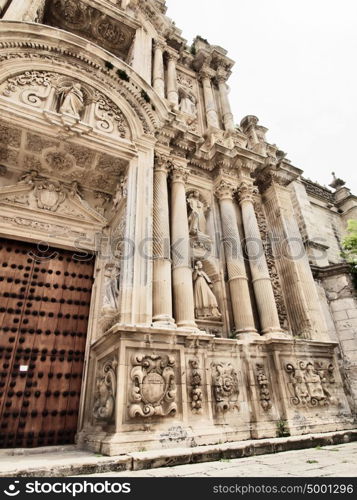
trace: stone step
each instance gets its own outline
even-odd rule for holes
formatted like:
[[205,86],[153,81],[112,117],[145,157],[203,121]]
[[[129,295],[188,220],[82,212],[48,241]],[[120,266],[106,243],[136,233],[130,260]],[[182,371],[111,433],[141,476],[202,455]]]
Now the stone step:
[[188,448],[180,448],[131,453],[114,457],[105,457],[73,447],[56,447],[55,450],[48,447],[34,450],[1,450],[0,455],[0,477],[60,477],[129,471],[137,471],[155,468],[215,461],[223,459],[233,459],[300,449],[342,444],[357,440],[357,429],[349,431],[342,431],[326,433],[317,433],[290,437],[244,441]]

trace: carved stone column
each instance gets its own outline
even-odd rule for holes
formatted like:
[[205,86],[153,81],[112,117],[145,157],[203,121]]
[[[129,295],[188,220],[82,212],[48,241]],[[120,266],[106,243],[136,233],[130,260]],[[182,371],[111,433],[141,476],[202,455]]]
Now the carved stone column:
[[154,260],[153,271],[153,323],[157,326],[174,326],[174,321],[172,317],[172,288],[171,273],[170,240],[169,205],[168,198],[167,179],[169,163],[169,158],[160,154],[156,154],[154,166],[154,189],[153,212],[153,256]]
[[164,69],[163,52],[165,48],[165,44],[160,41],[154,41],[154,53],[153,76],[153,87],[160,97],[165,98],[165,84]]
[[38,21],[38,16],[43,11],[45,4],[45,0],[34,0],[30,1],[20,0],[13,0],[9,6],[4,15],[3,20],[7,20],[22,21],[33,22]]
[[234,126],[234,121],[229,100],[228,94],[228,90],[226,82],[227,76],[224,70],[220,70],[217,75],[217,79],[220,96],[221,105],[225,130],[233,131],[235,127]]
[[253,285],[263,334],[281,332],[280,323],[273,290],[260,233],[254,207],[253,198],[257,190],[249,182],[242,182],[238,189],[238,195],[241,209],[246,242],[246,247],[253,281]]
[[299,229],[296,220],[289,190],[285,187],[293,180],[289,171],[282,168],[278,171],[268,166],[260,175],[258,180],[263,196],[263,200],[272,233],[273,248],[286,302],[289,304],[288,313],[293,334],[298,337],[315,340],[328,340],[327,327],[323,315],[319,298],[309,263]]
[[177,82],[177,73],[176,66],[179,55],[173,51],[169,51],[167,55],[168,59],[167,83],[167,96],[168,100],[176,106],[178,105],[179,101]]
[[206,116],[208,127],[212,127],[217,129],[220,128],[219,124],[219,120],[217,111],[213,92],[211,79],[214,75],[214,71],[209,68],[203,68],[200,73],[203,89],[205,105]]
[[172,169],[171,210],[172,259],[173,275],[174,316],[178,327],[192,329],[197,329],[195,321],[193,284],[192,279],[192,269],[190,263],[190,249],[189,232],[187,218],[186,196],[185,185],[189,172],[185,166],[175,164]]
[[235,186],[225,180],[221,180],[216,188],[215,193],[219,201],[221,214],[225,253],[226,258],[233,313],[236,334],[245,334],[249,333],[257,335],[252,309],[243,253],[240,240],[235,209],[233,202],[233,195],[235,190]]

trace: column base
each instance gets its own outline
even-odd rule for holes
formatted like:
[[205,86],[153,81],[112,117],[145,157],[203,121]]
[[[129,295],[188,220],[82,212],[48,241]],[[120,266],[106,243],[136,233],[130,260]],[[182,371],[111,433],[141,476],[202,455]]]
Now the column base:
[[248,342],[253,341],[259,339],[263,338],[262,337],[257,331],[253,331],[243,332],[239,331],[241,332],[237,332],[234,334],[236,339],[240,341],[246,341]]
[[176,329],[177,327],[173,318],[169,316],[163,315],[162,316],[158,316],[153,319],[153,327],[160,328],[165,328]]
[[282,330],[277,330],[273,331],[263,331],[262,334],[262,338],[265,340],[283,340],[290,339],[293,337],[292,336]]
[[206,332],[201,331],[198,327],[195,322],[192,322],[189,321],[185,322],[179,322],[177,325],[177,330],[189,332],[197,334],[206,334]]

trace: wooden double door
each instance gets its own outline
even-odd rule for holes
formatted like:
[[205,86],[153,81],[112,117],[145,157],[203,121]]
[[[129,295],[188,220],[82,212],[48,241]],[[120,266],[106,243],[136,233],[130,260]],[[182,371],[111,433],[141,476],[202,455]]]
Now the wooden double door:
[[55,248],[45,250],[35,245],[15,241],[0,239],[0,448],[33,447],[73,443],[77,428],[78,415],[93,276],[94,256],[83,256]]

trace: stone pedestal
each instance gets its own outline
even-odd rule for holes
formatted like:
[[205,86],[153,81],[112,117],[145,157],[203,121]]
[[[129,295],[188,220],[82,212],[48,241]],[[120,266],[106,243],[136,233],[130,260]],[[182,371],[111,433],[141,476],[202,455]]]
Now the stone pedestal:
[[[257,438],[275,438],[283,425],[292,436],[312,432],[326,432],[353,428],[353,422],[334,357],[335,343],[287,340],[269,342],[259,339],[248,344],[237,340],[220,339],[205,335],[197,335],[183,331],[164,331],[160,329],[121,328],[117,327],[92,346],[84,421],[78,437],[80,445],[106,455],[116,455],[134,451],[196,446]],[[99,395],[96,389],[105,380],[107,389]]]

